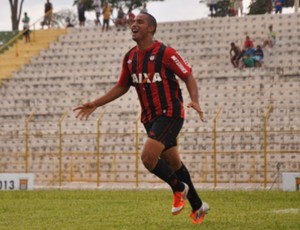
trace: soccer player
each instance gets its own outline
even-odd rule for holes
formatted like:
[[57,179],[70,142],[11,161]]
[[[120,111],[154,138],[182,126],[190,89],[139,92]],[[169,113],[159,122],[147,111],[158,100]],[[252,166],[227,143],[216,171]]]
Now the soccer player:
[[186,107],[193,108],[199,115],[200,120],[204,121],[204,114],[200,107],[198,99],[198,89],[197,84],[193,76],[191,68],[173,48],[167,46],[153,38],[156,31],[157,23],[155,18],[148,13],[142,12],[136,16],[131,27],[132,39],[138,44],[129,50],[123,58],[122,69],[118,82],[106,93],[100,97],[75,108],[76,114],[76,118],[85,119],[99,107],[112,101],[126,93],[132,85],[135,87],[142,108],[141,120],[147,132],[148,136],[143,148],[141,155],[141,159],[145,167],[152,173],[167,183],[172,188],[173,194],[173,205],[171,210],[173,215],[177,215],[181,212],[185,205],[187,197],[192,208],[190,216],[194,224],[202,223],[204,217],[209,208],[207,204],[203,202],[198,195],[194,187],[188,170],[182,162],[178,150],[176,138],[182,127],[184,119],[184,112],[183,101],[178,81],[175,76],[176,75],[185,82],[191,101]]

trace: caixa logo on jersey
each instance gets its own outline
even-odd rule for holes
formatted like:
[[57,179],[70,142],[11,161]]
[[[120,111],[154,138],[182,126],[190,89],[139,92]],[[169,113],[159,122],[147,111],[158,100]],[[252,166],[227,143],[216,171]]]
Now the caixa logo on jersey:
[[153,83],[160,82],[162,81],[162,77],[161,77],[160,73],[148,74],[150,73],[143,73],[135,74],[135,73],[131,75],[133,83],[142,84],[149,83]]

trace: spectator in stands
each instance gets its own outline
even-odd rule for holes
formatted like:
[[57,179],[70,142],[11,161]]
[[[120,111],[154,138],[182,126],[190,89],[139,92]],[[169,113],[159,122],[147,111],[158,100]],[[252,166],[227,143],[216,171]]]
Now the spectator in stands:
[[217,11],[217,4],[218,0],[209,0],[207,1],[207,5],[209,8],[210,12],[210,16],[213,17],[214,17]]
[[79,23],[80,27],[84,27],[85,25],[86,18],[85,15],[86,7],[85,0],[80,0],[79,4],[78,5],[78,15]]
[[275,0],[275,4],[274,2],[275,6],[275,14],[279,13],[282,14],[282,10],[285,0]]
[[95,24],[97,26],[101,26],[100,18],[101,12],[101,5],[100,0],[95,0],[93,1],[93,5],[95,12],[95,17],[96,15]]
[[251,40],[249,36],[246,36],[246,40],[244,41],[243,48],[241,55],[243,61],[242,64],[241,68],[246,67],[254,67],[254,60],[253,58],[255,50],[253,41]]
[[247,55],[252,56],[254,55],[255,49],[256,48],[252,47],[251,46],[249,43],[248,46],[244,49],[243,54],[243,55]]
[[236,2],[235,7],[236,5],[236,13],[237,17],[240,11],[240,16],[244,15],[243,14],[243,0],[235,0]]
[[104,31],[104,28],[107,32],[109,28],[110,17],[111,17],[112,10],[109,4],[107,3],[109,2],[105,2],[104,6],[102,10],[103,16],[103,22],[102,31]]
[[157,25],[156,19],[151,15],[147,13],[140,13],[135,18],[131,28],[132,38],[138,45],[129,50],[123,59],[121,73],[118,81],[107,93],[91,102],[88,102],[75,108],[77,118],[86,120],[97,108],[106,104],[122,96],[129,90],[130,86],[134,86],[142,106],[141,120],[146,130],[148,135],[141,153],[141,158],[144,165],[149,171],[165,182],[172,188],[173,194],[173,199],[172,214],[176,215],[180,213],[184,207],[187,197],[192,207],[192,211],[190,216],[194,224],[201,224],[209,206],[201,200],[193,184],[188,170],[185,166],[180,158],[176,139],[182,127],[184,120],[184,108],[179,83],[176,77],[177,76],[184,81],[191,100],[187,107],[194,109],[198,114],[200,120],[204,122],[204,114],[199,103],[197,82],[193,76],[192,69],[174,49],[153,38],[156,31]]
[[249,54],[245,54],[243,58],[242,66],[239,68],[243,69],[244,67],[249,68],[251,68],[255,66],[254,60],[253,56]]
[[232,42],[231,45],[230,52],[229,50],[230,58],[231,62],[234,68],[240,67],[239,66],[239,61],[242,55],[242,53],[239,47]]
[[273,10],[273,0],[266,0],[266,12],[269,14],[271,14]]
[[51,2],[49,1],[51,0],[47,0],[46,4],[45,2],[44,11],[44,15],[45,13],[44,19],[41,25],[42,25],[42,30],[44,27],[44,25],[47,25],[49,29],[51,25],[53,7]]
[[140,12],[143,13],[141,12],[147,13],[148,11],[147,7],[147,3],[145,1],[143,4],[143,7]]
[[74,27],[74,26],[71,22],[69,17],[67,17],[66,20],[67,25],[65,26],[68,28]]
[[264,55],[264,53],[260,45],[257,45],[257,47],[255,51],[254,52],[253,56],[255,67],[261,67],[263,61]]
[[275,45],[276,41],[276,34],[273,30],[273,26],[271,24],[268,28],[269,30],[267,38],[263,43],[262,48],[266,48],[264,47],[269,46],[271,48]]
[[236,1],[234,0],[229,0],[229,16],[236,16],[237,15],[236,6]]
[[25,39],[25,43],[29,43],[30,41],[30,19],[27,14],[27,11],[26,13],[25,11],[24,16],[22,20],[23,24],[23,31],[25,32],[23,32]]
[[135,15],[132,11],[132,9],[130,8],[127,15],[127,23],[129,26],[129,28],[131,28],[131,24],[132,25],[134,21]]
[[246,36],[246,40],[244,41],[243,48],[246,49],[250,48],[254,48],[254,44],[252,40],[251,40],[249,36]]
[[120,6],[118,10],[117,17],[115,21],[115,24],[119,32],[120,28],[118,27],[123,27],[124,31],[126,28],[126,14],[124,12],[122,7]]

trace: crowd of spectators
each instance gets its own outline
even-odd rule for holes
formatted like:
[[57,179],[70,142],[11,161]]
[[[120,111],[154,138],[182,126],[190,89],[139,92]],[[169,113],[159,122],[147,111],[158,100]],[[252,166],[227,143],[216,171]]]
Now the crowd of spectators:
[[[94,21],[96,26],[102,26],[102,31],[108,31],[110,27],[110,21],[120,30],[121,28],[125,30],[128,27],[132,24],[134,19],[135,15],[132,11],[132,9],[128,9],[128,13],[124,11],[122,6],[118,6],[117,15],[114,19],[113,14],[113,9],[107,1],[93,0],[92,6],[95,12],[95,19]],[[49,28],[53,26],[53,6],[50,0],[46,0],[46,2],[44,5],[44,15],[43,19],[40,24],[43,30],[45,25]],[[77,11],[78,25],[83,28],[86,24],[86,12],[88,9],[86,2],[86,0],[79,0],[77,6]],[[68,29],[68,27],[74,27],[77,25],[73,22],[73,24],[69,16],[65,18],[65,25]],[[147,3],[144,3],[140,11],[141,12],[148,12]],[[103,19],[102,24],[100,19],[101,15]]]
[[[110,28],[110,22],[113,22],[119,32],[122,28],[122,30],[126,30],[129,26],[130,27],[133,22],[135,15],[132,11],[132,9],[128,9],[127,13],[124,11],[122,6],[119,6],[117,11],[117,15],[114,19],[113,14],[113,9],[107,1],[104,2],[102,7],[101,5],[101,1],[99,0],[94,0],[92,5],[95,11],[95,17],[96,15],[95,24],[97,26],[101,26],[100,16],[102,15],[103,20],[102,25],[102,31],[108,31]],[[85,0],[80,0],[79,4],[78,5],[78,18],[80,27],[85,25],[84,23],[86,19],[85,17],[85,13],[86,9]],[[143,12],[148,12],[147,5],[148,4],[144,3],[140,11]]]
[[233,41],[230,45],[230,50],[229,52],[231,64],[232,64],[234,68],[240,68],[240,69],[244,68],[261,67],[264,59],[264,53],[263,48],[268,47],[273,48],[276,42],[276,34],[273,30],[273,26],[271,24],[268,28],[269,30],[267,36],[268,37],[264,40],[262,45],[256,45],[256,48],[253,41],[248,35],[247,35],[242,47],[242,48],[238,47]]
[[242,68],[261,67],[263,61],[264,55],[263,51],[260,45],[257,45],[255,49],[254,43],[250,38],[249,36],[246,36],[246,39],[243,44],[243,48],[241,50],[235,43],[231,42],[230,54],[231,62],[234,67],[242,69]]
[[[95,25],[97,26],[101,26],[100,18],[101,14],[103,19],[102,26],[102,31],[108,31],[110,28],[110,22],[113,22],[119,32],[122,28],[122,30],[126,30],[129,26],[130,27],[133,22],[135,15],[132,11],[131,7],[126,14],[122,6],[118,6],[117,14],[115,18],[113,16],[113,9],[107,1],[104,2],[102,8],[100,0],[94,0],[92,5],[95,11],[96,18],[95,21]],[[144,3],[140,11],[143,12],[148,12],[147,5],[148,4]],[[78,11],[79,23],[81,19],[86,17],[80,16],[81,14],[79,10]],[[80,2],[85,2],[85,0],[81,0]],[[80,4],[79,3],[78,8],[79,9],[80,8]]]
[[[108,30],[110,22],[111,20],[120,31],[121,28],[125,29],[132,24],[133,20],[135,16],[132,11],[132,9],[128,9],[126,13],[122,7],[122,6],[119,7],[116,14],[117,14],[116,18],[113,17],[113,8],[109,5],[108,1],[94,0],[92,6],[95,11],[95,26],[102,26],[102,30]],[[46,0],[44,7],[44,18],[41,23],[42,29],[45,26],[52,27],[53,6],[50,0]],[[243,9],[243,0],[229,0],[229,16],[241,16],[244,14]],[[265,3],[266,4],[265,8],[268,13],[272,13],[274,8],[274,13],[282,13],[282,9],[284,5],[286,0],[266,0]],[[85,26],[86,17],[85,16],[85,12],[87,11],[86,0],[79,0],[77,6],[78,12],[78,18],[79,26]],[[220,4],[218,3],[223,0],[206,0],[207,5],[209,8],[211,17],[216,16],[219,9]],[[140,11],[143,12],[148,12],[146,1],[142,7]],[[73,24],[72,24],[69,20],[65,27],[76,26],[73,20]],[[103,18],[103,23],[101,24],[100,18],[101,14]]]

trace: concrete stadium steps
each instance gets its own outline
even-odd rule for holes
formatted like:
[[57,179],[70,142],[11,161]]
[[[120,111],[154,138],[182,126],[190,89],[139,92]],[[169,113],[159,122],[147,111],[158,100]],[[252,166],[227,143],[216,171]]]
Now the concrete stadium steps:
[[[95,63],[96,64],[100,62],[105,65],[109,64],[118,65],[119,61],[119,55],[114,55],[117,53],[123,53],[131,46],[132,42],[127,33],[129,32],[121,32],[122,36],[115,36],[119,35],[116,31],[106,34],[106,38],[104,38],[100,30],[96,28],[83,28],[79,29],[71,29],[72,34],[67,35],[61,39],[61,41],[52,45],[51,49],[42,55],[40,59],[33,61],[36,63],[35,68],[44,68],[44,65],[39,65],[43,60],[48,58],[53,68],[64,68],[71,69],[73,65],[82,66]],[[194,25],[189,33],[189,29],[184,26],[177,31],[172,31],[172,36],[168,33],[172,38],[176,37],[176,44],[173,46],[183,53],[192,51],[198,58],[191,62],[196,68],[202,64],[195,61],[198,60],[207,60],[207,55],[211,56],[206,64],[206,68],[212,69],[216,64],[221,65],[226,69],[228,62],[228,45],[230,41],[230,33],[229,33],[222,37],[223,33],[216,37],[218,39],[210,39],[212,35],[208,35],[206,42],[207,44],[201,42],[200,32],[202,32],[201,23],[195,22],[188,22],[185,24],[194,24]],[[284,66],[289,66],[294,59],[289,59],[289,56],[281,55],[277,55],[269,62],[268,54],[266,54],[265,63],[266,66],[274,66],[280,63]],[[294,24],[287,21],[296,19],[291,14],[287,16],[282,16],[282,20],[287,24],[283,24],[289,28],[294,28],[289,25],[294,25]],[[265,31],[267,27],[264,23],[260,25],[261,31],[257,34],[261,41],[265,38]],[[199,42],[192,44],[188,37],[191,35],[191,31],[193,32],[193,40]],[[119,43],[117,50],[115,46],[107,46],[108,42]],[[291,46],[283,47],[280,41],[277,48],[278,50],[282,46],[282,51],[286,51],[286,48]],[[281,31],[283,36],[291,33],[292,29],[288,29],[287,31]],[[65,66],[60,64],[60,58],[67,60]],[[235,34],[234,37],[240,37],[242,43],[244,35]],[[218,20],[206,20],[212,24],[209,28]],[[214,76],[215,74],[214,70],[210,70],[209,76]],[[204,46],[204,49],[194,49],[195,46]],[[192,57],[193,54],[186,53],[187,58]],[[294,49],[288,50],[288,53],[298,51]],[[158,38],[163,38],[164,35],[157,34]],[[183,50],[179,49],[181,44],[183,45]],[[199,35],[194,31],[199,29]],[[216,34],[216,31],[210,30],[210,32]],[[293,42],[298,42],[297,36]],[[297,60],[295,60],[293,65],[297,65]],[[174,24],[172,22],[166,25],[169,26]],[[241,20],[245,24],[248,20]],[[107,62],[102,62],[102,59],[105,59]],[[279,41],[281,39],[281,35],[279,35]],[[124,40],[124,36],[129,38]],[[92,59],[92,63],[87,62]],[[296,29],[295,34],[299,33]],[[285,18],[289,19],[285,22]],[[236,22],[232,22],[233,24],[237,24]],[[218,72],[222,74],[222,70]],[[176,33],[180,34],[177,37]],[[271,50],[270,55],[273,55]],[[284,40],[288,39],[282,38]]]
[[49,30],[36,30],[31,33],[31,42],[26,44],[24,40],[19,40],[8,50],[4,53],[0,55],[0,79],[5,79],[9,77],[11,73],[18,71],[23,65],[30,62],[31,58],[39,54],[41,50],[48,48],[49,44],[50,43],[57,40],[59,36],[66,33],[66,29],[51,29]]

